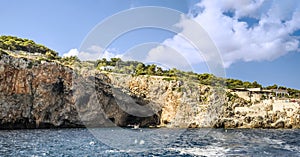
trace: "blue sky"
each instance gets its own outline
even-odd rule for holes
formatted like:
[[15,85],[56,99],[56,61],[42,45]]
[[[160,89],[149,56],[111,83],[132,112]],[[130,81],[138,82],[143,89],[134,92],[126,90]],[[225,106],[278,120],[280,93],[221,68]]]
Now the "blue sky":
[[[31,39],[59,52],[61,55],[72,52],[78,52],[81,44],[92,29],[99,23],[110,16],[122,11],[132,8],[143,6],[160,6],[174,9],[184,13],[200,24],[208,33],[218,48],[223,59],[227,77],[240,79],[250,81],[257,81],[266,86],[276,84],[300,89],[300,73],[298,69],[300,66],[299,39],[300,31],[300,2],[296,0],[289,0],[285,1],[275,0],[238,1],[224,0],[217,1],[207,0],[198,1],[196,0],[180,1],[168,0],[134,0],[122,1],[112,0],[108,1],[102,0],[88,0],[84,1],[58,0],[47,1],[31,0],[23,1],[11,0],[2,2],[0,8],[0,34],[17,36]],[[124,53],[137,45],[151,42],[160,43],[176,49],[176,51],[182,52],[184,56],[195,68],[196,72],[205,72],[209,71],[202,59],[195,59],[192,48],[187,44],[175,33],[157,29],[144,28],[127,33],[115,40],[108,49],[110,52],[105,55],[111,57]],[[177,22],[183,30],[190,28],[182,20]],[[162,50],[158,47],[153,49],[153,51]],[[155,56],[162,57],[160,54]]]

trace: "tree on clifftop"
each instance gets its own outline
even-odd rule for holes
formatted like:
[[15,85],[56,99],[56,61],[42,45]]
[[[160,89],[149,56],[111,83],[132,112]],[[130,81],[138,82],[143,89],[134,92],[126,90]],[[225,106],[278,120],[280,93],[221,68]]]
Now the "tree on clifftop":
[[33,41],[28,39],[24,39],[16,37],[10,36],[0,36],[0,48],[5,50],[14,51],[23,51],[31,53],[38,53],[46,55],[50,57],[58,58],[58,53],[42,45],[38,44],[37,44]]

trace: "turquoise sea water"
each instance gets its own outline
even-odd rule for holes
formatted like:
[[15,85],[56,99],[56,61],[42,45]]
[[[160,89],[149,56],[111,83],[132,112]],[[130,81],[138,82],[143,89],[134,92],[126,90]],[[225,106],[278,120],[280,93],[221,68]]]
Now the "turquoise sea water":
[[[112,128],[92,129],[92,133],[89,129],[80,128],[82,129],[50,129],[28,130],[4,130],[0,131],[0,156],[242,156],[300,156],[300,130],[273,130],[251,129],[244,130],[240,129],[227,130],[221,129],[157,129],[153,134],[151,129],[143,129],[135,130],[116,128]],[[150,132],[144,140],[140,139],[132,139],[131,133],[140,134]],[[102,135],[97,137],[95,130]],[[126,141],[120,136],[129,137]],[[136,144],[140,147],[134,147],[131,143]]]

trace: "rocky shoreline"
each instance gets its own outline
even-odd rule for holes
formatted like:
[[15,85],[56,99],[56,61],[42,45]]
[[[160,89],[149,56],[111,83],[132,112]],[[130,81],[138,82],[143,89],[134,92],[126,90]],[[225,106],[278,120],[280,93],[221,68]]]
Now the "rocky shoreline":
[[[87,72],[83,72],[79,74],[71,68],[55,62],[39,61],[21,57],[17,57],[2,53],[0,60],[0,129],[45,128],[87,127],[122,126],[126,126],[133,123],[138,123],[142,126],[158,125],[158,117],[156,114],[148,117],[136,117],[129,114],[122,110],[117,103],[118,100],[124,106],[128,105],[128,101],[115,99],[112,93],[112,90],[118,91],[112,88],[108,83],[107,77],[102,74],[92,75]],[[124,98],[123,94],[118,98]]]
[[199,128],[207,127],[216,128],[300,128],[300,111],[298,103],[293,103],[294,107],[285,108],[280,106],[288,106],[286,102],[274,101],[264,101],[253,103],[232,95],[228,90],[205,85],[200,85],[192,81],[169,80],[162,76],[149,76],[145,75],[137,76],[109,73],[105,73],[86,67],[76,68],[63,65],[54,61],[40,61],[26,57],[20,57],[1,52],[0,57],[0,129],[22,129],[47,128],[92,127],[104,127],[117,126],[126,127],[132,125],[138,125],[141,127],[151,127],[155,126],[166,127]]

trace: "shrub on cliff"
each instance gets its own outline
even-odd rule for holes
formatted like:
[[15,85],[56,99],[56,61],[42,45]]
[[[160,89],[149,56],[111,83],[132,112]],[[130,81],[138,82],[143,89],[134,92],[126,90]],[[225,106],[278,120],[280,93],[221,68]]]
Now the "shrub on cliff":
[[243,82],[243,81],[235,79],[226,79],[226,84],[229,89],[238,88],[262,88],[262,85],[258,84],[256,81],[252,82],[253,83],[247,81]]
[[52,56],[53,59],[55,59],[58,57],[58,53],[42,45],[38,44],[37,44],[33,41],[28,39],[24,39],[16,37],[10,36],[0,36],[0,48],[5,50],[14,51],[23,51],[31,53],[38,53],[46,55],[50,57],[49,60]]
[[205,85],[220,86],[225,86],[225,80],[223,78],[217,77],[212,74],[205,73],[203,74],[199,74],[198,76],[200,83]]
[[60,62],[64,64],[65,65],[72,65],[77,62],[80,62],[79,58],[76,56],[70,56],[68,57],[62,57],[60,60]]

